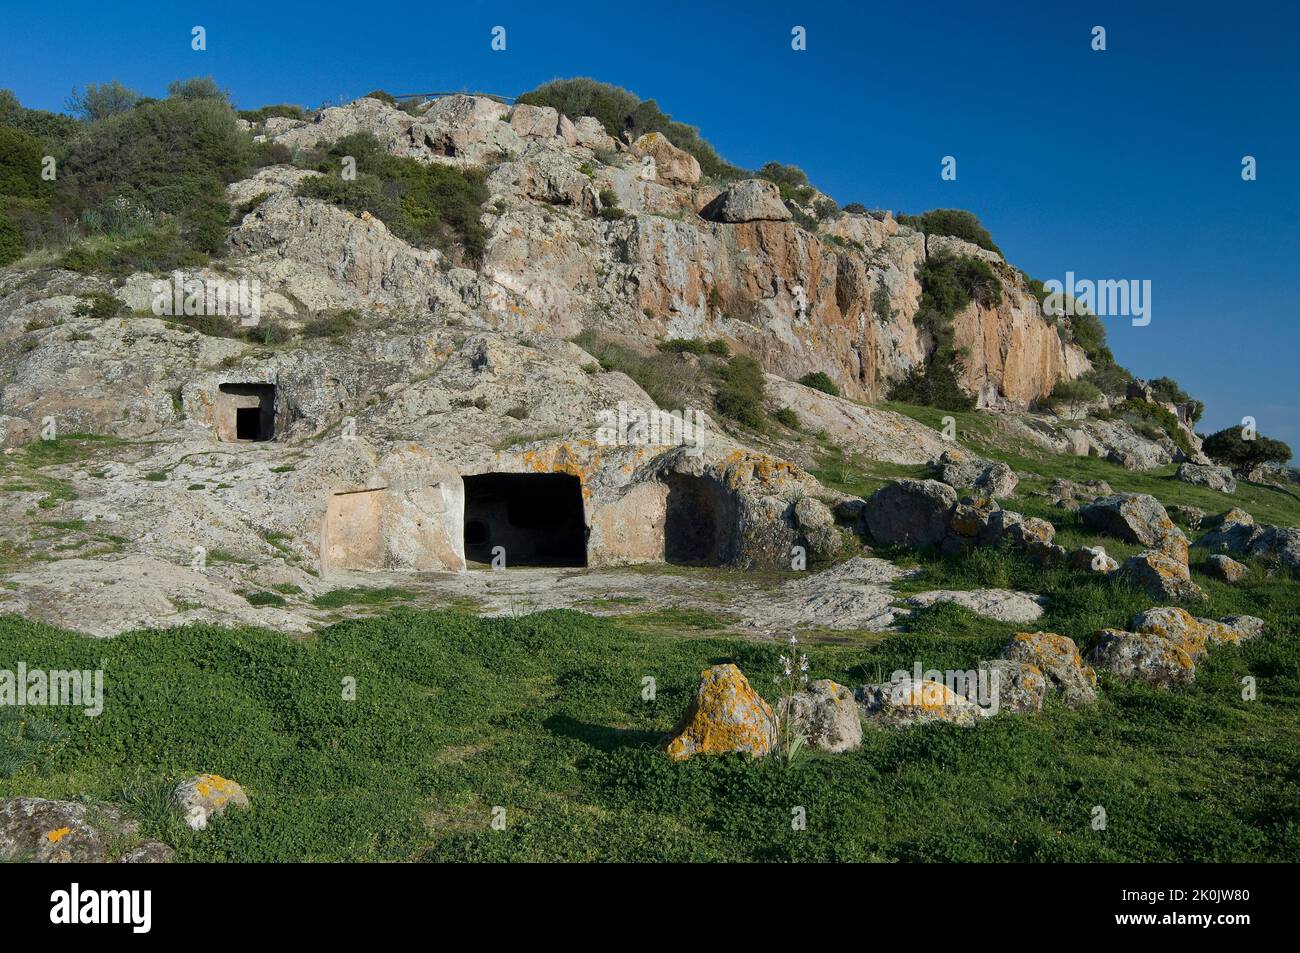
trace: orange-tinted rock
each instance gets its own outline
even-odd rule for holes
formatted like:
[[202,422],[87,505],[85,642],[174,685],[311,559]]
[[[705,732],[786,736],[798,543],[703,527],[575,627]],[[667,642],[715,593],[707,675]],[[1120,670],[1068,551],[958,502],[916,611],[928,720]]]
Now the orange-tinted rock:
[[672,760],[685,760],[697,754],[719,755],[734,752],[747,753],[754,757],[764,756],[772,750],[777,738],[777,721],[770,706],[752,687],[746,678],[734,664],[720,664],[704,670],[700,687],[675,736],[665,750]]

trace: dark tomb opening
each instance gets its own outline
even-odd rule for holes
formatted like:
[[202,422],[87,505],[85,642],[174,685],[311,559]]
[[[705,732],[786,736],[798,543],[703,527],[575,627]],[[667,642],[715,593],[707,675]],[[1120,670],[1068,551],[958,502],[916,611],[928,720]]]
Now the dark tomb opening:
[[665,560],[670,563],[693,565],[720,565],[729,558],[729,531],[735,520],[734,505],[725,491],[715,480],[671,472],[666,478],[668,489],[664,530]]
[[275,419],[275,385],[259,383],[220,384],[220,391],[223,396],[222,403],[227,412],[233,412],[233,427],[227,426],[227,432],[233,433],[237,441],[268,441],[274,437]]
[[466,560],[490,564],[493,549],[499,545],[505,549],[506,566],[586,566],[586,531],[581,483],[578,477],[559,473],[528,474],[490,473],[464,477],[465,499],[464,543]]

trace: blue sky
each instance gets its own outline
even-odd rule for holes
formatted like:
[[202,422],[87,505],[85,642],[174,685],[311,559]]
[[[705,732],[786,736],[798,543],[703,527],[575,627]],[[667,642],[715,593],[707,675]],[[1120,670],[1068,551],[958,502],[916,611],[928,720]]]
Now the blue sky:
[[[726,159],[749,168],[773,159],[801,165],[818,186],[841,201],[914,212],[933,207],[966,207],[980,215],[1011,262],[1037,277],[1136,278],[1152,281],[1152,322],[1135,328],[1126,317],[1105,321],[1116,357],[1139,376],[1171,375],[1208,404],[1204,432],[1255,417],[1262,432],[1300,446],[1300,338],[1296,290],[1300,252],[1300,109],[1300,14],[1295,3],[955,3],[748,3],[733,8],[711,3],[403,3],[97,3],[21,4],[6,0],[0,37],[0,82],[29,106],[61,110],[71,85],[117,78],[142,93],[160,95],[174,78],[212,74],[243,108],[279,101],[313,105],[382,87],[396,92],[464,89],[515,95],[553,77],[587,75],[622,85],[700,129]],[[196,23],[207,29],[207,51],[191,51],[190,30]],[[1258,181],[1241,181],[1242,156],[1256,156]],[[507,30],[505,52],[490,50],[490,31],[499,24]],[[956,156],[957,180],[940,181],[940,159]],[[1107,51],[1089,49],[1094,25],[1107,28]],[[790,30],[806,27],[808,50],[791,51]]]

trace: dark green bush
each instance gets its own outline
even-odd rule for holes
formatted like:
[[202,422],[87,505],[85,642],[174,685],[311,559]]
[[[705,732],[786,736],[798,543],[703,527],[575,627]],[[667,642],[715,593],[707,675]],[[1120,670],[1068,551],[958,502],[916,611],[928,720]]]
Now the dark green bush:
[[675,338],[656,344],[659,351],[677,353],[690,353],[698,355],[709,355],[725,357],[730,356],[730,349],[725,341],[718,339],[710,340],[695,338]]
[[365,98],[370,98],[378,100],[394,107],[398,107],[398,101],[394,96],[381,89],[367,93]]
[[798,430],[800,426],[800,421],[795,411],[787,407],[782,407],[775,411],[771,414],[773,420],[786,427],[793,430]]
[[350,333],[356,328],[358,316],[356,312],[350,309],[342,311],[324,314],[306,323],[302,330],[303,336],[309,338],[320,338],[335,339],[345,336]]
[[762,368],[755,359],[747,355],[736,355],[716,371],[718,381],[715,394],[715,403],[719,413],[746,426],[757,429],[765,425],[766,419],[763,405],[766,395],[765,377]]
[[107,320],[125,312],[127,308],[117,297],[105,292],[94,291],[78,295],[79,301],[73,308],[73,314],[79,317],[88,317],[101,320]]
[[777,185],[783,200],[805,204],[812,198],[814,191],[811,187],[806,173],[800,167],[774,162],[768,162],[756,171],[756,176],[773,182]]
[[844,213],[861,214],[866,214],[868,209],[861,203],[853,202],[843,206]]
[[221,89],[212,77],[196,77],[184,80],[176,80],[169,84],[168,91],[170,98],[191,101],[207,100],[220,102],[229,105],[229,91]]
[[188,245],[174,225],[164,225],[134,237],[109,241],[86,241],[69,249],[62,258],[62,267],[85,273],[100,273],[123,278],[137,271],[164,273],[177,269],[207,265],[209,258]]
[[88,121],[93,122],[126,112],[135,107],[139,100],[139,95],[116,80],[102,84],[87,84],[83,93],[75,85],[67,102],[70,111]]
[[1202,449],[1216,463],[1231,467],[1239,473],[1245,473],[1264,463],[1286,463],[1291,459],[1292,451],[1287,443],[1258,434],[1248,441],[1243,437],[1242,428],[1234,426],[1214,433],[1204,439]]
[[823,372],[818,371],[806,374],[798,380],[798,383],[836,397],[840,396],[840,391],[832,379]]
[[1080,379],[1058,381],[1048,396],[1039,402],[1047,409],[1070,403],[1089,402],[1097,399],[1101,396],[1101,392],[1091,381]]
[[48,194],[52,189],[52,184],[41,179],[42,161],[46,151],[40,140],[34,136],[17,128],[0,126],[0,195],[27,198],[32,198]]
[[4,212],[0,209],[0,267],[9,264],[23,256],[23,243],[21,233]]
[[0,126],[16,128],[51,143],[61,143],[69,139],[79,131],[80,125],[74,118],[58,113],[24,108],[10,89],[0,89]]
[[1001,254],[1000,250],[993,241],[991,235],[975,215],[968,211],[955,209],[934,209],[915,216],[899,214],[897,221],[927,234],[956,237],[991,251]]
[[959,382],[961,362],[950,349],[936,350],[927,363],[915,365],[891,390],[888,395],[890,400],[956,411],[964,411],[974,409],[976,398],[964,391]]
[[245,335],[248,340],[254,343],[270,346],[287,342],[292,336],[289,330],[283,324],[273,321],[261,321],[257,325],[247,329]]
[[276,104],[263,106],[255,110],[242,110],[237,113],[238,118],[255,123],[259,123],[271,118],[282,118],[298,120],[305,120],[307,116],[306,112],[301,106],[290,104]]

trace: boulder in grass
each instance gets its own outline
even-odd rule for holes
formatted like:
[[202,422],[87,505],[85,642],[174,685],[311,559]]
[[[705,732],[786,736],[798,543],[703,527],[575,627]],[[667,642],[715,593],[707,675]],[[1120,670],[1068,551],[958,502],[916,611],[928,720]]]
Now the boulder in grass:
[[860,747],[862,739],[861,716],[852,692],[847,688],[830,680],[823,679],[811,682],[806,689],[780,701],[778,709],[782,720],[788,719],[793,729],[804,734],[810,747],[833,753],[839,753]]
[[181,782],[173,792],[173,800],[187,826],[196,831],[206,829],[212,819],[222,814],[230,807],[246,810],[250,807],[249,799],[238,783],[216,774],[200,774]]
[[1225,466],[1205,465],[1185,462],[1180,464],[1174,476],[1177,480],[1195,485],[1199,485],[1230,494],[1235,492],[1237,484],[1231,468]]
[[1146,550],[1126,560],[1117,572],[1112,577],[1141,589],[1157,599],[1179,601],[1208,599],[1204,592],[1191,578],[1187,564],[1178,560],[1159,550]]
[[1209,575],[1228,583],[1236,583],[1246,576],[1250,569],[1244,564],[1239,562],[1224,554],[1212,554],[1206,558],[1206,570]]
[[127,819],[120,809],[111,805],[97,805],[32,797],[0,798],[0,861],[46,863],[102,863],[110,861],[114,842],[131,836],[137,828],[136,822]]
[[752,687],[746,678],[734,664],[719,664],[702,671],[702,681],[693,700],[665,751],[672,760],[685,760],[699,754],[714,755],[738,752],[760,757],[769,754],[777,742],[777,721],[770,706]]
[[1162,540],[1177,529],[1160,502],[1148,494],[1134,494],[1128,493],[1101,497],[1080,508],[1080,514],[1085,525],[1125,541],[1159,549]]
[[1096,673],[1084,661],[1074,641],[1068,637],[1049,632],[1021,633],[1013,635],[1001,652],[1002,658],[1033,665],[1047,677],[1053,690],[1059,693],[1063,702],[1070,707],[1078,707],[1096,701]]
[[995,659],[979,663],[980,677],[985,678],[989,689],[993,694],[993,705],[982,707],[982,712],[989,714],[1004,712],[1014,714],[1040,712],[1050,686],[1049,680],[1043,671],[1034,664],[1004,659]]
[[940,481],[903,479],[887,485],[876,491],[867,501],[865,512],[867,527],[877,543],[888,545],[901,545],[916,548],[928,548],[940,546],[949,530],[949,524],[957,502],[956,491]]
[[886,683],[861,686],[853,691],[864,719],[878,727],[903,728],[918,724],[940,721],[967,727],[975,725],[980,717],[980,709],[976,704],[941,682],[928,680],[917,680],[908,674]]
[[1085,546],[1071,553],[1068,561],[1071,567],[1102,575],[1108,574],[1115,571],[1119,568],[1119,564],[1113,557],[1109,556],[1101,546],[1091,547]]
[[1098,668],[1124,678],[1135,678],[1157,687],[1170,687],[1190,684],[1196,677],[1196,658],[1177,642],[1153,633],[1135,633],[1107,628],[1097,634],[1097,641],[1089,656],[1089,661]]

